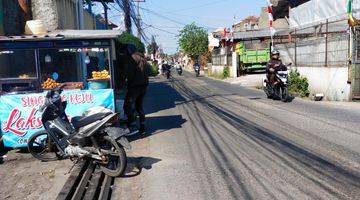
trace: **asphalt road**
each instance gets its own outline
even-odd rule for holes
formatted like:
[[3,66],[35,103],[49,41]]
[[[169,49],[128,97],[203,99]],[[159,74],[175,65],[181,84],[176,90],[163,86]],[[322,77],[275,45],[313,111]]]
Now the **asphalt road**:
[[223,199],[360,199],[360,105],[355,103],[339,103],[313,102],[295,99],[291,104],[268,100],[261,91],[244,88],[203,77],[195,78],[192,74],[186,73],[181,77],[176,76],[170,81],[160,78],[152,79],[146,99],[147,122],[149,134],[132,139],[133,149],[130,153],[128,175],[124,178],[117,179],[113,199]]

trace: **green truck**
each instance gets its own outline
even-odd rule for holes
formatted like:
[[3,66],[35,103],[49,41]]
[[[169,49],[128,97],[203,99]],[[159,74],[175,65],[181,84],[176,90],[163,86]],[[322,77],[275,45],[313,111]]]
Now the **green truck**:
[[266,63],[269,61],[270,57],[270,46],[268,43],[260,41],[261,40],[255,40],[250,41],[242,41],[236,44],[236,51],[239,55],[240,66],[239,67],[241,72],[248,72],[252,71],[265,70],[266,66]]

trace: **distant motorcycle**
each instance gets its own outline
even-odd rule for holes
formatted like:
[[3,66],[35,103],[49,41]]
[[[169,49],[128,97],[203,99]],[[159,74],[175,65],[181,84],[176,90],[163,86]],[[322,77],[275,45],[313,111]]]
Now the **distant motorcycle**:
[[288,75],[287,66],[289,66],[292,64],[288,64],[285,68],[287,70],[282,70],[276,71],[274,72],[275,76],[275,80],[273,84],[271,84],[269,80],[266,78],[264,78],[263,85],[263,87],[264,91],[269,99],[280,100],[284,102],[288,102],[290,99],[290,97],[288,89]]
[[199,77],[200,75],[200,66],[199,65],[195,65],[195,71],[196,77]]
[[165,73],[167,79],[170,79],[171,75],[171,71],[170,68],[168,68]]
[[182,74],[182,67],[177,67],[176,69],[179,76],[183,75]]
[[43,161],[52,161],[61,158],[69,158],[76,163],[80,160],[89,160],[99,166],[100,170],[112,177],[116,177],[120,175],[124,172],[127,162],[126,154],[123,148],[130,148],[130,144],[125,137],[127,131],[114,125],[118,122],[118,114],[106,109],[93,111],[95,114],[89,114],[84,116],[72,118],[70,123],[65,112],[66,106],[66,101],[62,101],[61,95],[63,86],[47,92],[45,103],[40,109],[42,112],[42,120],[45,130],[37,132],[29,138],[28,145],[29,152],[36,158]]

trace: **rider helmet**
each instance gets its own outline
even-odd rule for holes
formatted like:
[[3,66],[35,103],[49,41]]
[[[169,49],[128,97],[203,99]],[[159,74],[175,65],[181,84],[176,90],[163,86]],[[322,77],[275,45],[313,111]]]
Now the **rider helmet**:
[[280,52],[277,50],[273,50],[271,53],[271,55],[280,55]]

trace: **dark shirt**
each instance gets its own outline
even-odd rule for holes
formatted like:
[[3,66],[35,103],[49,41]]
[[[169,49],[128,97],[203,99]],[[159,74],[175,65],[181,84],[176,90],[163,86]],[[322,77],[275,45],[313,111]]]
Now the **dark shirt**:
[[149,83],[150,66],[149,65],[143,55],[139,53],[134,53],[131,57],[127,66],[127,87],[130,88],[147,87]]
[[281,59],[272,59],[267,63],[266,68],[266,73],[270,73],[270,69],[272,68],[276,71],[282,71],[286,70],[286,66],[282,63]]

